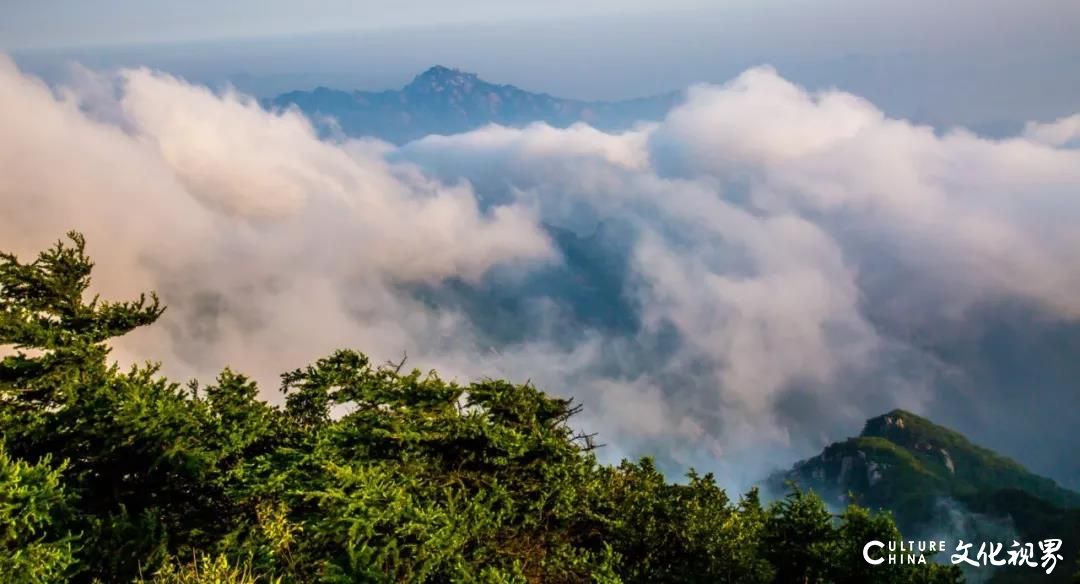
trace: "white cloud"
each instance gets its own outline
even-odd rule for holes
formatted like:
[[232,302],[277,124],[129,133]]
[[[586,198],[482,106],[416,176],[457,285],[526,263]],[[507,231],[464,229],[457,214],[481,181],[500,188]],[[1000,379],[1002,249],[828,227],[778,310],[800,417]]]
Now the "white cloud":
[[337,346],[369,346],[386,353],[439,344],[439,331],[461,320],[457,315],[428,309],[395,291],[396,284],[434,282],[454,277],[475,281],[495,264],[552,260],[555,255],[530,209],[516,204],[481,211],[468,185],[446,186],[414,171],[387,163],[376,149],[360,144],[332,144],[320,141],[306,120],[296,113],[269,114],[247,98],[230,93],[221,95],[145,69],[126,71],[119,76],[119,101],[107,108],[120,120],[102,121],[85,113],[86,99],[103,100],[100,82],[83,95],[77,86],[57,94],[0,60],[0,119],[6,138],[0,146],[0,196],[9,212],[0,217],[4,248],[31,254],[73,227],[86,233],[99,267],[96,288],[109,296],[128,296],[145,289],[158,289],[170,307],[162,324],[118,344],[122,355],[164,360],[173,372],[204,375],[229,363],[269,380],[284,368],[298,366]]
[[[356,347],[382,359],[408,352],[416,365],[459,378],[498,374],[580,397],[587,406],[585,421],[622,455],[660,449],[681,462],[740,465],[750,475],[778,462],[759,455],[793,447],[793,437],[822,436],[893,406],[926,403],[938,364],[883,327],[961,319],[972,306],[1004,300],[1021,302],[1062,321],[1080,318],[1079,234],[1080,151],[1063,148],[1075,134],[1071,119],[1029,127],[1023,137],[993,142],[959,130],[945,135],[886,116],[865,100],[840,92],[808,93],[766,68],[751,69],[724,87],[699,86],[662,123],[611,135],[580,124],[563,130],[537,124],[521,129],[492,126],[456,136],[428,137],[400,148],[370,141],[321,142],[306,119],[293,112],[271,113],[235,92],[216,93],[146,69],[125,71],[115,78],[89,77],[56,93],[0,60],[0,198],[8,212],[0,216],[0,248],[32,253],[71,227],[86,232],[99,268],[96,288],[111,298],[157,288],[170,306],[160,326],[120,342],[121,357],[163,359],[172,374],[208,376],[227,363],[264,380],[341,346]],[[414,293],[418,287],[438,290],[449,279],[508,297],[538,296],[522,305],[517,340],[500,344],[483,330],[500,306],[431,303]],[[588,241],[608,253],[579,273],[561,263],[541,223],[574,227],[584,239],[601,223],[613,226]],[[622,301],[638,327],[628,332],[574,318],[574,308],[596,312]],[[485,278],[502,271],[542,273],[537,281],[525,277]],[[615,293],[589,278],[617,282]]]
[[1080,146],[1080,114],[1073,114],[1048,123],[1028,122],[1024,129],[1024,136],[1034,141],[1051,146]]
[[[683,416],[702,421],[706,436],[735,458],[741,448],[786,442],[791,413],[784,410],[794,391],[809,393],[830,406],[825,415],[865,418],[891,407],[927,403],[937,375],[952,375],[947,366],[900,341],[919,326],[946,330],[976,306],[1005,300],[1034,306],[1055,320],[1080,318],[1080,266],[1072,259],[1080,245],[1073,223],[1080,215],[1080,152],[1053,147],[1029,137],[990,141],[961,130],[939,135],[933,129],[889,118],[863,99],[837,91],[811,93],[784,80],[769,68],[757,68],[722,86],[699,86],[661,123],[624,135],[591,135],[592,149],[581,146],[581,131],[487,129],[455,136],[423,139],[402,149],[403,156],[450,177],[457,173],[486,184],[492,174],[513,186],[520,200],[539,201],[545,218],[558,224],[574,224],[582,204],[594,210],[596,220],[623,221],[636,227],[631,278],[646,333],[673,326],[683,340],[680,351],[645,378],[625,379],[626,397],[639,404],[656,403],[642,387],[664,387],[668,403],[648,408],[665,418],[670,439],[684,449]],[[694,371],[694,391],[680,392],[672,387],[684,382],[669,375],[681,369]],[[642,166],[637,157],[604,158],[603,152],[637,152],[644,140],[650,163]],[[654,419],[644,418],[638,434],[656,437]],[[543,137],[544,146],[524,153],[520,144]],[[611,422],[612,432],[628,432],[626,423]],[[604,387],[599,402],[610,403],[611,390]],[[898,330],[879,331],[882,317]]]

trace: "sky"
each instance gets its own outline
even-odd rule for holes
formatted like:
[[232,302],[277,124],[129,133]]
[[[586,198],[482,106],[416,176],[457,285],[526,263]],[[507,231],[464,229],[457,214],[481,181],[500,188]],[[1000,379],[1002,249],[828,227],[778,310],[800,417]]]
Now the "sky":
[[963,125],[992,134],[1015,131],[1028,119],[1048,121],[1075,111],[1080,94],[1080,3],[1070,0],[957,0],[950,2],[879,0],[736,0],[724,2],[628,0],[522,2],[409,0],[388,2],[174,1],[101,0],[97,2],[8,0],[0,5],[0,48],[13,54],[20,65],[54,83],[66,75],[72,60],[96,68],[151,66],[212,87],[228,84],[261,97],[319,86],[373,90],[397,88],[431,65],[440,64],[475,72],[489,80],[566,97],[589,99],[620,99],[677,90],[699,82],[721,83],[756,65],[771,65],[790,79],[812,88],[838,87],[869,98],[891,114],[940,126]]
[[31,0],[9,0],[4,6],[5,18],[0,28],[7,49],[25,48],[72,47],[167,41],[190,41],[297,34],[328,31],[396,29],[467,23],[505,22],[588,17],[664,9],[700,7],[709,4],[698,0],[678,0],[661,3],[647,0],[548,0],[541,2],[486,0],[463,0],[455,2],[432,0],[316,0],[309,2],[286,0],[237,0],[230,2],[206,0],[144,2],[140,0],[104,0],[96,2],[61,0],[42,2]]
[[[316,0],[300,3],[288,0],[178,1],[100,0],[92,3],[78,0],[7,0],[1,9],[0,46],[8,50],[260,37],[334,31],[406,30],[456,24],[541,22],[557,28],[560,22],[591,20],[601,28],[619,31],[619,15],[685,13],[707,21],[716,36],[731,37],[754,48],[782,43],[789,50],[820,52],[834,50],[854,52],[922,49],[1008,47],[1077,48],[1075,27],[1080,17],[1080,7],[1070,0],[1037,0],[1021,3],[1004,0],[957,0],[950,2],[879,0],[725,0],[717,2],[698,0],[552,0],[541,2],[466,0],[450,3],[434,0]],[[681,36],[682,30],[655,27],[651,34],[661,43],[693,43],[694,39]]]

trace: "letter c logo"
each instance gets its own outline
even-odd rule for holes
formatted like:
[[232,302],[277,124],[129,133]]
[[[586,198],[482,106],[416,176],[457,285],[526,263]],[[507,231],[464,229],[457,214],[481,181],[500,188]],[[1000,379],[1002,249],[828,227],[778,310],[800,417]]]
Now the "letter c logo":
[[869,552],[872,547],[883,548],[885,544],[880,541],[874,540],[866,544],[863,549],[863,557],[866,562],[873,565],[877,565],[884,562],[884,558],[872,559]]

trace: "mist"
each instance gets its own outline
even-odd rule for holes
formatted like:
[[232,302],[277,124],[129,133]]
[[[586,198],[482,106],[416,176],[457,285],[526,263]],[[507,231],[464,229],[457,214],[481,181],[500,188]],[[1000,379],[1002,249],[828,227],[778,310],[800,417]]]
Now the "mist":
[[69,62],[77,62],[98,69],[149,66],[216,89],[228,84],[261,98],[322,85],[345,90],[394,90],[434,64],[470,70],[488,80],[567,98],[617,100],[665,93],[703,82],[722,84],[747,69],[768,62],[787,80],[816,91],[838,88],[867,98],[891,117],[913,120],[945,130],[958,124],[995,137],[1017,134],[1026,120],[1048,121],[1080,111],[1080,48],[1075,31],[1080,24],[1080,8],[1070,0],[1036,0],[1020,4],[1006,0],[977,0],[896,2],[745,0],[712,3],[690,0],[657,4],[649,0],[544,3],[543,7],[476,0],[448,7],[432,0],[343,2],[327,0],[299,8],[280,2],[254,9],[249,2],[132,3],[128,0],[107,0],[92,5],[64,1],[64,10],[27,3],[8,9],[0,21],[0,50],[10,51],[23,68],[54,83],[65,79]]
[[96,266],[94,291],[117,300],[155,289],[169,307],[159,324],[116,341],[113,356],[122,363],[160,361],[173,379],[209,378],[227,365],[257,378],[266,400],[280,402],[275,376],[345,346],[457,379],[500,375],[583,402],[579,426],[599,433],[604,459],[653,454],[673,473],[695,465],[736,490],[859,429],[863,420],[899,406],[929,416],[1068,484],[1080,484],[1080,463],[1059,447],[1080,438],[1073,371],[1080,332],[1080,232],[1080,155],[1077,116],[1031,122],[1014,136],[993,140],[959,128],[945,132],[886,114],[872,102],[846,91],[805,89],[767,66],[749,68],[725,83],[690,87],[686,101],[661,121],[614,134],[583,126],[488,127],[456,136],[430,136],[399,147],[374,140],[321,139],[311,122],[295,111],[267,111],[236,89],[216,90],[147,68],[99,72],[83,69],[50,86],[3,57],[0,67],[0,202],[0,249],[26,255],[46,247],[71,228],[85,232]]

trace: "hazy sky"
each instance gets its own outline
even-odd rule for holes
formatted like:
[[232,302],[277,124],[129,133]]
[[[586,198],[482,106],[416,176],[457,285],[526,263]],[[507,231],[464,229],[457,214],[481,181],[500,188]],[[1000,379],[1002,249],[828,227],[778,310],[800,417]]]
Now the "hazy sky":
[[941,126],[962,125],[995,135],[1017,131],[1027,119],[1049,120],[1080,110],[1080,5],[1076,0],[951,0],[769,0],[709,2],[698,0],[550,0],[543,2],[402,0],[354,2],[327,0],[299,3],[283,0],[185,1],[97,0],[7,0],[0,3],[0,50],[11,52],[23,68],[52,82],[63,79],[72,60],[97,69],[142,65],[164,70],[213,87],[228,83],[261,97],[321,85],[350,89],[395,89],[429,66],[437,63],[476,72],[487,79],[566,97],[616,99],[666,92],[701,82],[725,82],[753,65],[772,64],[787,78],[812,88],[837,87],[871,99],[889,114]]
[[182,41],[304,33],[343,29],[362,30],[432,26],[459,23],[482,23],[575,17],[591,17],[609,14],[707,6],[709,2],[697,0],[546,0],[542,2],[495,0],[460,0],[453,2],[434,0],[315,0],[304,2],[292,0],[234,0],[227,2],[215,0],[164,0],[149,2],[142,0],[102,0],[91,2],[83,0],[5,0],[0,35],[6,48],[64,47],[156,41]]
[[[932,48],[941,46],[1033,44],[1048,47],[1059,44],[1076,47],[1076,26],[1080,20],[1080,4],[1072,0],[956,0],[949,2],[882,0],[664,0],[547,0],[543,2],[495,0],[359,0],[313,0],[299,3],[292,0],[160,0],[152,2],[141,0],[6,0],[0,8],[0,48],[13,49],[107,45],[161,41],[183,41],[305,33],[335,30],[371,30],[467,23],[519,22],[576,19],[598,19],[617,14],[683,11],[697,11],[701,17],[718,17],[715,32],[749,42],[783,42],[798,50],[817,48],[850,50]],[[688,38],[679,39],[679,30],[654,29],[656,37],[691,42]]]

